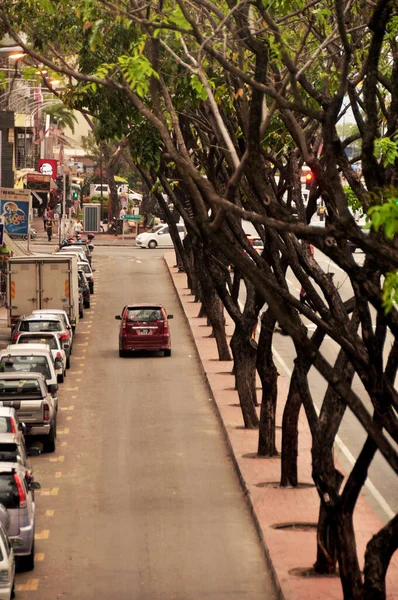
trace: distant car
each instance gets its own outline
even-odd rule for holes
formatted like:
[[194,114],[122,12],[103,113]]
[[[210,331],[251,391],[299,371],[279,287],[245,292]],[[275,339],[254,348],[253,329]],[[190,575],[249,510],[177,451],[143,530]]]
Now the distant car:
[[121,320],[119,338],[119,357],[126,356],[128,351],[134,351],[147,350],[156,351],[163,350],[165,356],[171,356],[171,340],[168,320],[173,318],[173,315],[168,315],[162,305],[158,304],[135,304],[125,306],[120,315],[116,315],[114,319]]
[[79,269],[78,273],[79,281],[79,291],[82,293],[83,297],[83,302],[84,308],[90,308],[91,301],[90,300],[90,290],[88,282],[85,274],[84,271],[83,271]]
[[57,375],[58,382],[62,383],[66,374],[66,353],[56,333],[45,333],[42,332],[38,333],[21,333],[16,341],[16,344],[42,344],[48,346],[51,351],[53,357],[55,370]]
[[78,262],[78,269],[84,271],[85,274],[88,281],[90,292],[93,296],[94,292],[94,277],[93,272],[96,270],[91,268],[90,264],[89,264],[85,262]]
[[65,318],[55,310],[52,312],[44,311],[35,311],[33,314],[21,317],[12,330],[12,339],[15,343],[20,334],[27,332],[31,333],[48,332],[53,332],[57,334],[66,355],[66,367],[70,368],[70,357],[72,349],[73,337],[73,332],[71,326],[65,324]]
[[[13,544],[8,537],[6,527],[9,527],[10,523],[10,519],[8,511],[4,507],[0,507],[0,600],[9,600],[15,597],[15,564],[16,566],[15,556],[13,548]],[[17,546],[20,542],[15,540]]]
[[[158,225],[147,232],[143,232],[136,237],[136,245],[143,248],[148,248],[153,249],[159,246],[164,247],[173,247],[173,242],[170,234],[168,225],[162,224],[163,225]],[[177,228],[179,233],[180,238],[183,239],[184,235],[184,229],[185,229],[183,224],[177,224]]]
[[21,570],[28,571],[34,569],[35,551],[34,537],[35,527],[35,505],[32,491],[35,489],[40,489],[40,484],[26,477],[27,472],[24,467],[9,463],[2,462],[0,465],[0,504],[2,504],[9,514],[9,526],[7,532],[9,538],[14,547],[14,552],[18,562],[18,566]]

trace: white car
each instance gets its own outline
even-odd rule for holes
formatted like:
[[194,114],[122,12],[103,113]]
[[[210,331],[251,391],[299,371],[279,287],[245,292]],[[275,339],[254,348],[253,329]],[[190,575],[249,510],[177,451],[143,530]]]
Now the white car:
[[22,372],[41,373],[44,377],[49,392],[53,399],[56,410],[58,409],[58,386],[52,354],[50,349],[42,344],[11,344],[5,349],[0,351],[0,371],[3,373],[13,373]]
[[15,596],[15,559],[13,547],[19,545],[23,541],[18,539],[11,543],[7,534],[7,530],[10,525],[10,518],[7,509],[2,505],[0,505],[0,600],[9,600]]
[[53,357],[55,370],[56,372],[58,382],[62,383],[66,374],[66,364],[67,360],[65,351],[56,333],[50,332],[41,332],[39,333],[21,333],[15,343],[16,345],[20,344],[39,345],[43,344],[49,347]]
[[66,246],[54,254],[61,255],[75,255],[78,257],[78,261],[83,262],[89,262],[86,254],[83,248],[67,246]]
[[[136,238],[136,245],[143,248],[149,248],[153,249],[159,246],[162,247],[173,247],[173,242],[171,236],[169,232],[169,225],[161,224],[156,226],[147,232],[139,234]],[[183,239],[184,235],[184,224],[177,224],[177,228],[181,239]]]
[[[66,353],[67,357],[72,353],[73,339],[73,329],[71,325],[69,317],[66,311],[61,309],[37,309],[32,312],[32,315],[39,315],[48,316],[53,315],[59,318],[61,317],[63,323],[68,333],[69,338],[68,339],[68,343],[66,347],[69,345],[68,351]],[[63,349],[65,346],[63,343]]]

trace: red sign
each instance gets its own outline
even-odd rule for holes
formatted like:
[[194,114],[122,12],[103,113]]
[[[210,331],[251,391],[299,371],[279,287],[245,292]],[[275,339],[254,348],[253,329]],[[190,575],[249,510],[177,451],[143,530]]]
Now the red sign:
[[39,159],[38,162],[38,171],[43,175],[49,175],[55,182],[57,175],[57,163],[58,161],[54,159]]

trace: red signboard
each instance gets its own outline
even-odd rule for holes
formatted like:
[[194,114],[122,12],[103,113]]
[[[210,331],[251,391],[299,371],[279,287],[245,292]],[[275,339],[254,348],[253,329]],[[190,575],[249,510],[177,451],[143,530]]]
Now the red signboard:
[[57,177],[57,163],[58,161],[54,159],[39,159],[38,162],[38,170],[41,174],[45,175],[49,175],[55,181]]

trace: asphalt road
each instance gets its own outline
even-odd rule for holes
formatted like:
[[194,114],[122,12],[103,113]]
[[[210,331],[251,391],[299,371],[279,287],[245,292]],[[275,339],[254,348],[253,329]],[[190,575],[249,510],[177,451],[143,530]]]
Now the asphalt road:
[[[96,288],[91,310],[86,312],[76,334],[71,368],[61,387],[57,451],[52,455],[44,454],[32,460],[36,478],[43,486],[37,494],[36,568],[32,573],[18,574],[17,585],[18,598],[45,600],[103,600],[113,598],[120,600],[230,600],[234,598],[251,600],[276,598],[265,558],[204,382],[191,339],[162,257],[163,252],[124,248],[95,247]],[[118,323],[114,319],[126,302],[160,301],[174,316],[171,325],[173,353],[169,359],[160,355],[144,355],[123,359],[118,356]],[[35,245],[35,252],[48,251],[48,247]]]

